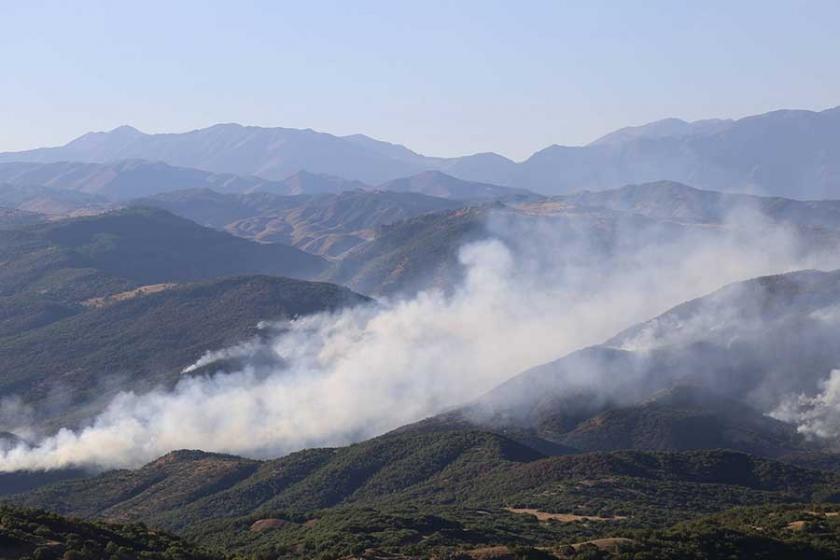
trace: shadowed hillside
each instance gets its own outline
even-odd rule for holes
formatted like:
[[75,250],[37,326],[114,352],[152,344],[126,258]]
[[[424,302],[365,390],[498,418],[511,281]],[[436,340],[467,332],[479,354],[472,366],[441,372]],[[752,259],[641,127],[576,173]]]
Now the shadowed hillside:
[[196,546],[174,536],[139,525],[119,525],[68,519],[51,513],[8,506],[0,506],[0,557],[4,560],[23,560],[33,558],[48,560],[98,558],[113,558],[157,560],[214,560],[222,557],[201,550]]
[[[40,425],[49,422],[76,422],[94,414],[120,390],[146,391],[158,386],[171,386],[179,379],[181,371],[209,350],[224,348],[260,335],[258,324],[262,321],[286,319],[368,301],[350,291],[334,285],[263,276],[246,276],[178,285],[164,285],[158,290],[147,289],[96,300],[79,312],[20,334],[10,333],[0,338],[3,377],[0,389],[5,394],[22,396],[29,404],[45,406],[39,414]],[[49,406],[57,383],[62,387],[61,406]]]

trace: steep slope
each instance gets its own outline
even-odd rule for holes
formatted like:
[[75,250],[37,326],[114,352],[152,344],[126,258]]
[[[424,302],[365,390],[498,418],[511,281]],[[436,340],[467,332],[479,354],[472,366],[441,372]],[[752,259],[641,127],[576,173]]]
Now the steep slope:
[[652,392],[682,383],[724,394],[765,414],[773,411],[788,398],[819,393],[840,356],[836,307],[840,301],[840,272],[803,271],[755,279],[731,285],[711,294],[676,307],[659,317],[625,331],[604,344],[579,351],[516,376],[463,409],[422,422],[416,429],[436,429],[448,425],[489,427],[498,430],[520,430],[561,444],[606,450],[619,445],[678,449],[693,442],[690,431],[701,426],[706,433],[695,435],[694,446],[724,445],[771,455],[781,454],[796,442],[789,430],[769,420],[764,421],[747,407],[719,398],[709,400],[704,390],[687,399],[644,402]]
[[601,451],[623,449],[664,450],[711,449],[718,448],[735,449],[763,456],[780,457],[805,448],[805,442],[794,426],[769,418],[737,400],[725,397],[701,388],[682,385],[657,393],[651,398],[635,405],[613,408],[584,421],[559,439],[563,444],[576,449],[590,451]]
[[[363,298],[346,289],[328,284],[262,276],[246,276],[179,285],[161,285],[89,301],[84,310],[24,332],[12,331],[0,337],[0,391],[7,395],[17,395],[39,410],[38,423],[41,427],[60,422],[73,424],[99,410],[120,390],[146,391],[158,386],[171,386],[181,377],[180,372],[208,350],[224,348],[260,335],[259,321],[286,319],[364,302]],[[59,384],[62,390],[61,401],[72,406],[53,407],[45,406],[56,397],[54,390]]]
[[403,220],[428,213],[460,207],[460,203],[413,193],[402,193],[353,191],[316,197],[304,200],[296,207],[284,212],[272,212],[231,223],[225,228],[230,232],[245,237],[252,237],[261,241],[283,242],[315,254],[337,257],[353,247],[374,237],[378,228]]
[[328,274],[327,278],[331,281],[348,286],[362,293],[383,294],[409,293],[429,286],[445,288],[455,284],[461,272],[458,262],[458,251],[463,244],[485,237],[487,208],[467,208],[421,216],[391,225],[382,226],[373,239],[349,250]]

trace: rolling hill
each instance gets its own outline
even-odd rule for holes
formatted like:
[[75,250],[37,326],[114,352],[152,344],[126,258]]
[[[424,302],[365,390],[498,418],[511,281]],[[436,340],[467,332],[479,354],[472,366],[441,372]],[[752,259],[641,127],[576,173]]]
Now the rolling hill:
[[273,551],[280,557],[292,557],[304,550],[323,555],[349,555],[370,548],[373,554],[403,553],[409,557],[426,557],[435,552],[475,549],[488,546],[550,546],[615,535],[692,519],[739,505],[779,504],[831,500],[838,481],[836,474],[799,468],[727,451],[700,451],[681,453],[624,452],[548,457],[500,435],[467,431],[452,431],[433,434],[391,434],[345,448],[306,450],[277,460],[259,461],[192,451],[175,451],[137,470],[106,473],[93,478],[58,483],[15,498],[19,502],[75,515],[125,521],[138,520],[183,532],[196,542],[242,552]]
[[443,198],[479,201],[483,200],[530,199],[541,197],[530,191],[485,183],[466,181],[443,173],[439,171],[427,171],[416,175],[397,179],[381,184],[378,188],[382,190],[402,192],[413,192]]
[[289,196],[281,196],[268,193],[233,194],[223,195],[206,189],[174,192],[133,201],[135,205],[159,207],[207,226],[223,229],[238,236],[259,241],[284,243],[318,255],[336,257],[356,245],[372,238],[379,227],[423,214],[460,207],[462,203],[413,193],[356,190],[332,194]]
[[677,182],[662,181],[637,185],[629,185],[616,189],[575,193],[557,199],[576,206],[593,207],[639,214],[650,218],[675,221],[683,223],[712,224],[732,223],[759,217],[779,224],[792,225],[803,228],[823,228],[835,230],[840,228],[840,201],[834,200],[803,201],[784,198],[725,193],[698,189]]
[[100,213],[112,209],[113,205],[108,199],[98,195],[37,185],[22,185],[3,183],[0,186],[0,204],[9,208],[42,214],[52,217],[68,217]]
[[315,256],[280,244],[260,245],[201,226],[158,209],[132,208],[99,215],[30,226],[0,233],[0,259],[5,265],[0,270],[0,297],[29,293],[64,301],[79,301],[147,284],[187,281],[249,273],[281,275],[302,278],[313,278],[325,268],[325,261]]
[[[610,257],[633,256],[655,245],[665,251],[680,244],[715,243],[747,237],[753,245],[762,242],[757,232],[766,231],[785,238],[778,243],[791,243],[791,250],[802,256],[830,254],[837,243],[840,224],[837,201],[806,201],[704,191],[674,182],[657,182],[598,192],[584,192],[552,198],[497,201],[421,216],[379,228],[371,238],[347,251],[326,278],[365,293],[396,294],[431,286],[447,288],[455,284],[461,272],[457,253],[464,244],[483,238],[500,239],[515,253],[527,254],[534,250],[533,238],[550,233],[551,242],[541,242],[541,258],[548,262],[603,262]],[[769,235],[766,241],[771,249]]]

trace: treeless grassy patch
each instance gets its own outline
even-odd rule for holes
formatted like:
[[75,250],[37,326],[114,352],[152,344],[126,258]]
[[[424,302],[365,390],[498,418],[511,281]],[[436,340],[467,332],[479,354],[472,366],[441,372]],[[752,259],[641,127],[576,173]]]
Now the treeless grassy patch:
[[505,510],[514,513],[532,515],[540,521],[548,521],[552,520],[565,523],[579,521],[596,521],[600,522],[607,521],[611,521],[627,519],[623,516],[603,517],[599,516],[581,515],[566,513],[554,513],[544,512],[537,509],[529,508],[509,508]]
[[93,298],[83,301],[82,304],[88,307],[98,308],[146,295],[160,292],[174,287],[178,284],[172,283],[162,283],[158,284],[146,285],[134,289],[106,296]]

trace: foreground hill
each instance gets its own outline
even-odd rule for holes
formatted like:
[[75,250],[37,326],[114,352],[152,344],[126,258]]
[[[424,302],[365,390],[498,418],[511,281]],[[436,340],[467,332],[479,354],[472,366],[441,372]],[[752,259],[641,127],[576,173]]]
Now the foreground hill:
[[4,505],[0,507],[0,557],[4,560],[22,560],[32,558],[51,560],[79,558],[108,558],[160,560],[209,560],[220,557],[201,550],[189,543],[172,535],[148,529],[141,525],[120,525],[63,518],[54,514]]
[[424,557],[435,551],[502,545],[553,546],[645,528],[660,527],[738,505],[836,500],[837,474],[809,470],[726,451],[667,453],[626,452],[549,457],[500,435],[466,431],[449,431],[432,434],[391,434],[345,448],[306,450],[281,459],[263,462],[193,451],[174,452],[138,470],[109,472],[94,478],[61,483],[15,498],[20,502],[69,514],[125,521],[138,520],[183,532],[200,542],[244,551],[273,550],[281,557],[293,557],[306,549],[313,555],[344,555],[370,548]]

